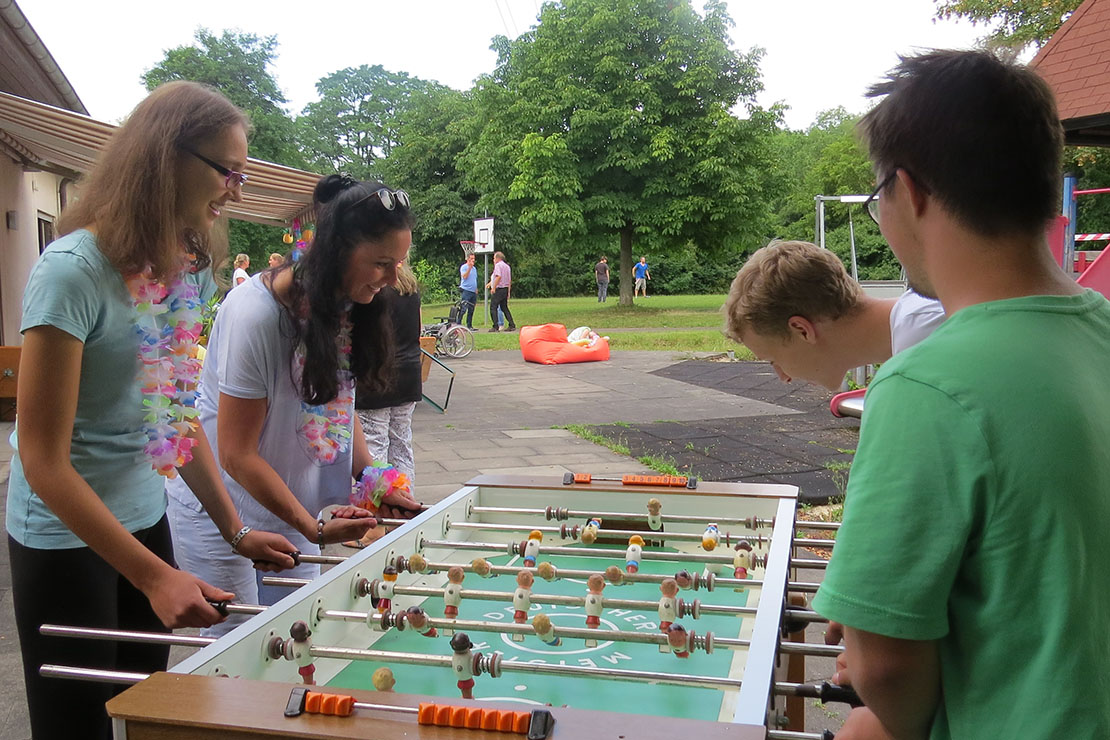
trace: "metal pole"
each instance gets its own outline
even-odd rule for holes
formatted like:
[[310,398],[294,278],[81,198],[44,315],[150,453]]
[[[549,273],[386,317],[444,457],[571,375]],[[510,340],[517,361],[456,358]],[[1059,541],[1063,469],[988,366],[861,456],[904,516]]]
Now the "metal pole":
[[1063,269],[1067,275],[1074,276],[1075,242],[1075,237],[1077,230],[1077,201],[1075,193],[1075,186],[1077,182],[1077,176],[1073,173],[1065,173],[1063,180],[1063,194],[1062,213],[1068,220],[1065,230],[1064,242],[1062,254],[1063,260]]
[[[647,513],[609,512],[551,507],[545,509],[481,506],[473,506],[468,513],[479,514],[536,515],[561,521],[573,518],[598,518],[603,522],[607,519],[638,520],[646,520]],[[750,529],[774,527],[774,518],[749,517],[745,518],[661,514],[661,520],[664,525],[668,523],[684,523],[730,525],[742,525]]]
[[[422,544],[423,548],[440,549],[474,550],[496,552],[506,552],[511,555],[519,554],[516,551],[517,543],[487,543],[464,541],[424,540]],[[705,553],[667,553],[644,551],[641,556],[642,560],[651,560],[675,562],[729,564],[733,563],[733,555],[716,555]],[[624,553],[616,550],[582,547],[541,547],[538,554],[596,557],[623,560]]]
[[51,664],[45,664],[40,667],[39,674],[44,677],[81,680],[102,683],[131,685],[138,683],[148,678],[150,674],[83,668]]

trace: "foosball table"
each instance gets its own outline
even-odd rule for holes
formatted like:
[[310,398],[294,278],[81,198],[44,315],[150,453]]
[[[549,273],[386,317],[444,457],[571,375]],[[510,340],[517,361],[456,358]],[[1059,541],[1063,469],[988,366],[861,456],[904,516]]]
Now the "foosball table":
[[310,581],[274,578],[267,582],[291,586],[289,595],[271,607],[231,605],[257,614],[219,640],[192,639],[207,645],[169,671],[142,680],[108,703],[117,738],[131,740],[187,738],[416,738],[486,740],[509,732],[555,738],[813,738],[823,735],[785,730],[785,700],[799,688],[782,680],[801,654],[834,655],[838,648],[799,645],[786,638],[784,621],[819,621],[812,612],[788,606],[788,578],[793,558],[797,488],[790,486],[700,482],[671,478],[600,480],[568,477],[482,476]]

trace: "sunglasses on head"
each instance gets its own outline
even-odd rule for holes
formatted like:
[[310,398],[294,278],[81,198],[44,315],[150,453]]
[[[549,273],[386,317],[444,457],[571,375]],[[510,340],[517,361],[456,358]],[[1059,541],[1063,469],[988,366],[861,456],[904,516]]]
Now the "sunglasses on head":
[[407,210],[410,206],[410,202],[408,194],[402,190],[391,190],[388,188],[382,187],[370,193],[351,204],[349,207],[354,207],[376,196],[386,210],[392,211],[398,203]]

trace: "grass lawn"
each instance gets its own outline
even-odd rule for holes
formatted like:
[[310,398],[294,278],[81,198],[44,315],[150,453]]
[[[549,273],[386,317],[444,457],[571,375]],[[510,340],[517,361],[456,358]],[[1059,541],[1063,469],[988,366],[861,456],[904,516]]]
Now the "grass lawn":
[[[652,296],[636,299],[634,306],[622,307],[614,295],[605,303],[597,303],[596,296],[561,298],[511,299],[509,304],[517,326],[557,323],[564,324],[569,331],[579,326],[588,326],[600,334],[610,336],[610,346],[615,350],[650,350],[700,352],[724,352],[733,349],[742,359],[753,359],[748,349],[729,340],[722,335],[724,295],[684,295],[680,296]],[[480,303],[475,312],[476,349],[516,349],[519,345],[516,333],[487,333],[488,323],[483,324],[479,318],[484,306]],[[449,307],[445,304],[431,304],[421,307],[424,323],[434,322],[435,317],[446,315]]]

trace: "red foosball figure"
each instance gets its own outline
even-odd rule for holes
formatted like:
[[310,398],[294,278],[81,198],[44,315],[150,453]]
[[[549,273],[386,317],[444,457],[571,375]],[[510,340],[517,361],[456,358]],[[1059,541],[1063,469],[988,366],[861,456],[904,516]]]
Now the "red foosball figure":
[[448,571],[448,583],[444,589],[444,601],[445,605],[444,612],[445,616],[449,618],[455,618],[458,614],[458,609],[461,599],[462,584],[465,576],[463,569],[457,566],[452,566]]
[[534,578],[532,574],[529,570],[520,570],[517,575],[516,580],[518,587],[515,591],[513,597],[514,615],[514,622],[518,624],[524,624],[527,618],[527,614],[530,608],[531,589],[534,583]]
[[421,607],[415,605],[406,609],[405,613],[408,624],[419,633],[426,637],[433,638],[438,636],[438,630],[433,626],[428,626],[427,615]]
[[679,658],[689,658],[688,634],[686,630],[680,623],[674,623],[669,626],[667,632],[668,642],[674,655]]
[[299,672],[305,685],[315,685],[314,678],[315,667],[311,653],[311,632],[305,622],[299,620],[294,622],[290,629],[291,640],[286,642],[286,657],[297,663]]
[[668,629],[675,620],[677,613],[677,603],[676,596],[679,590],[677,582],[672,578],[665,578],[660,585],[660,589],[662,596],[659,601],[658,610],[659,623],[660,631],[666,634]]
[[382,579],[378,585],[378,594],[379,600],[377,608],[379,614],[388,613],[391,609],[393,595],[398,575],[395,567],[391,565],[384,566]]
[[588,591],[585,600],[586,624],[588,628],[597,629],[600,624],[600,619],[603,609],[603,592],[605,585],[604,577],[597,573],[590,575],[587,581]]
[[452,667],[457,679],[457,686],[460,690],[462,698],[473,699],[473,687],[475,683],[473,676],[473,655],[471,651],[472,643],[466,633],[460,632],[451,637],[450,644],[453,652],[452,659]]

